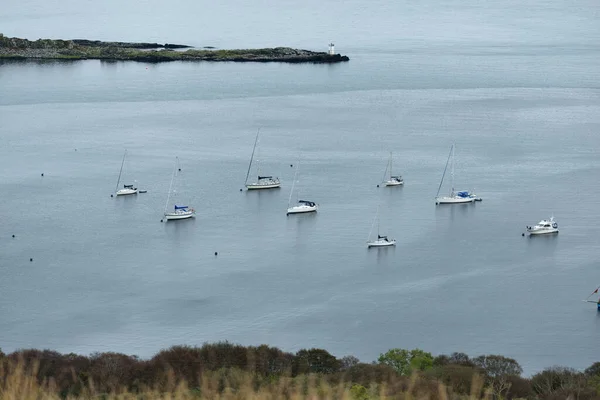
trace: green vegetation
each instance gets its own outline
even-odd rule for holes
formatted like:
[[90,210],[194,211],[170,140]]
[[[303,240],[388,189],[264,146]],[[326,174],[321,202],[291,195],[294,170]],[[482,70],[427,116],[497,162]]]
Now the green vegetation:
[[147,43],[106,42],[83,40],[59,40],[41,39],[34,41],[17,38],[8,38],[0,33],[0,58],[74,60],[93,59],[123,61],[158,62],[175,61],[222,61],[245,62],[275,62],[298,63],[335,63],[349,60],[347,56],[332,55],[322,52],[315,52],[284,47],[255,49],[211,50],[206,49],[202,50],[192,49],[181,51],[171,50],[175,48],[184,48],[190,46],[167,44],[163,45]]
[[462,352],[434,357],[423,350],[392,349],[379,356],[378,362],[364,363],[352,356],[338,358],[323,349],[303,349],[294,354],[266,345],[246,347],[225,342],[205,345],[201,347],[177,346],[164,350],[147,360],[118,353],[94,353],[88,357],[75,354],[62,354],[47,350],[22,350],[7,354],[0,353],[0,399],[209,399],[346,399],[351,400],[390,399],[437,399],[441,400],[510,399],[556,400],[561,399],[585,400],[600,399],[600,363],[595,363],[583,372],[561,367],[552,367],[527,378],[521,377],[522,369],[516,360],[498,355],[485,355],[472,358]]

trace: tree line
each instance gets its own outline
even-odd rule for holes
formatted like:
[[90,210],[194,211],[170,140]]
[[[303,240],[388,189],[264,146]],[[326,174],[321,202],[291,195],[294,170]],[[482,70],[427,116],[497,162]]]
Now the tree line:
[[93,386],[95,393],[114,393],[125,390],[131,393],[142,393],[148,390],[170,391],[180,382],[185,382],[189,390],[201,390],[208,376],[217,379],[217,391],[235,390],[238,370],[255,389],[277,384],[283,380],[314,376],[331,385],[348,385],[353,399],[367,400],[383,390],[391,396],[402,393],[417,397],[427,394],[427,398],[443,398],[439,391],[440,384],[445,388],[447,398],[537,399],[544,400],[572,399],[583,400],[600,399],[600,362],[595,363],[584,371],[563,367],[551,367],[528,378],[522,376],[522,368],[516,360],[499,355],[485,355],[471,357],[464,353],[434,356],[430,353],[419,349],[392,349],[380,355],[376,361],[366,364],[354,356],[336,357],[323,349],[303,349],[295,353],[286,352],[271,346],[243,346],[226,342],[217,342],[196,347],[186,346],[175,346],[161,351],[149,359],[112,352],[94,353],[89,356],[74,354],[63,354],[49,350],[26,349],[4,354],[0,349],[0,395],[3,386],[18,369],[34,376],[35,380],[63,398],[82,396]]

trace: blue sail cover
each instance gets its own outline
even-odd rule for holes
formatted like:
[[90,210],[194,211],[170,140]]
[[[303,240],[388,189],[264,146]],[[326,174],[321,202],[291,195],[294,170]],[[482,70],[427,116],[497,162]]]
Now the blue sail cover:
[[188,208],[188,206],[179,206],[175,205],[174,208],[176,210],[184,210]]
[[470,195],[468,191],[459,191],[458,193],[457,191],[457,196],[464,198],[469,197]]

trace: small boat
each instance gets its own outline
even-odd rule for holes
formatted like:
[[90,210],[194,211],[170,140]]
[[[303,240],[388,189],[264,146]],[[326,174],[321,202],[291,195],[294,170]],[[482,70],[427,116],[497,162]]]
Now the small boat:
[[274,178],[271,176],[258,176],[257,181],[246,185],[247,190],[271,189],[276,188],[280,188],[281,184],[278,178]]
[[257,147],[260,129],[259,129],[256,136],[254,146],[251,157],[247,173],[245,184],[247,190],[251,190],[270,189],[279,188],[281,184],[279,178],[270,176],[260,176],[260,167],[258,164],[258,176],[257,181],[249,183],[248,184],[248,180],[251,169],[253,163],[255,151]]
[[[393,239],[389,239],[386,235],[380,235],[380,227],[379,210],[379,206],[378,208],[375,220],[373,222],[367,243],[367,248],[378,247],[384,247],[395,246],[397,240]],[[371,233],[376,220],[377,224],[377,239],[371,241]]]
[[122,174],[124,164],[127,153],[126,149],[123,157],[121,166],[115,190],[115,195],[118,196],[131,195],[136,194],[138,193],[138,189],[132,185],[124,185],[123,188],[119,189],[119,186]]
[[169,212],[167,211],[169,204],[173,186],[174,180],[177,175],[178,167],[178,158],[176,158],[176,163],[174,168],[167,199],[165,206],[164,214],[164,218],[166,221],[173,220],[179,220],[191,218],[195,217],[195,210],[187,206],[182,206],[174,205],[173,210]]
[[554,220],[553,216],[548,220],[542,220],[532,227],[533,226],[527,226],[527,232],[531,235],[554,234],[559,232],[558,225]]
[[287,215],[292,214],[304,213],[317,212],[318,208],[317,204],[311,201],[299,200],[297,205],[288,208],[287,211]]
[[598,294],[598,292],[600,288],[600,286],[599,286],[584,300],[582,301],[586,302],[593,303],[597,305],[597,311],[599,311],[600,313],[600,298],[599,296],[598,300],[590,300],[590,296],[591,297],[596,294]]
[[[454,153],[455,145],[453,144],[451,148],[441,181],[435,199],[435,205],[446,204],[459,204],[472,203],[476,201],[481,201],[482,199],[476,195],[473,194],[468,191],[455,191],[454,186]],[[447,169],[449,161],[452,161],[451,168],[451,190],[448,196],[439,197],[440,190],[442,186]]]
[[292,196],[294,192],[295,184],[297,180],[297,176],[300,162],[296,163],[296,169],[293,182],[288,201],[287,215],[294,214],[306,213],[317,212],[318,208],[317,204],[311,201],[302,200],[298,200],[297,205],[291,206],[291,202]]
[[[398,175],[393,175],[392,170],[392,152],[390,152],[390,155],[389,160],[384,173],[383,183],[386,187],[399,186],[403,185],[404,183],[402,176]],[[387,173],[389,169],[389,175],[387,175]]]
[[164,212],[164,216],[166,220],[175,220],[186,219],[191,218],[195,216],[195,210],[186,206],[179,206],[175,205],[173,212]]

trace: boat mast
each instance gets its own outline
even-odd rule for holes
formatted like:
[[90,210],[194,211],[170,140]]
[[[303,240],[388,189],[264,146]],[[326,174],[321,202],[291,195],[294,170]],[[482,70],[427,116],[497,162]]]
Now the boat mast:
[[294,173],[294,179],[290,193],[288,201],[288,208],[289,208],[291,204],[291,200],[295,185],[297,177],[299,166],[299,160],[296,167],[295,175]]
[[392,153],[390,150],[389,171],[390,169],[390,179],[391,181],[392,173]]
[[436,196],[437,198],[439,195],[439,193],[441,189],[447,168],[453,150],[453,146],[452,146],[446,163],[445,168],[443,173],[442,178],[440,182]]
[[[375,217],[372,223],[368,238],[369,241],[371,239],[371,235],[376,221],[378,222],[379,218],[379,206],[378,204],[377,212]],[[379,222],[378,224],[378,236],[379,234]]]
[[257,132],[253,149],[249,165],[247,172],[246,181],[245,179],[245,184],[247,184],[253,160],[254,155],[258,140],[260,129],[259,127],[257,131]]
[[386,168],[384,172],[383,179],[382,177],[382,182],[385,182],[386,180],[387,173],[388,169],[390,166],[390,161],[389,159],[387,165],[386,163]]
[[116,186],[115,192],[119,191],[118,190],[119,185],[122,172],[126,155],[127,154],[127,150],[125,150],[122,162],[120,169]]
[[177,156],[176,159],[175,165],[173,171],[171,182],[169,188],[167,200],[165,206],[164,213],[166,214],[169,203],[171,192],[177,168],[177,164],[178,158]]
[[452,167],[451,171],[452,183],[452,188],[451,195],[455,194],[454,193],[454,162],[455,164],[454,155],[454,143],[452,146]]

